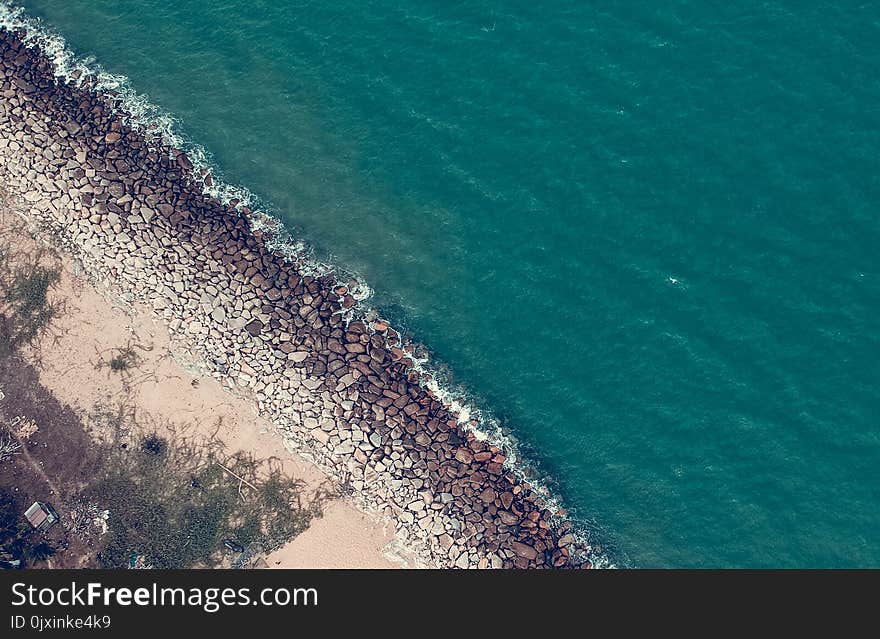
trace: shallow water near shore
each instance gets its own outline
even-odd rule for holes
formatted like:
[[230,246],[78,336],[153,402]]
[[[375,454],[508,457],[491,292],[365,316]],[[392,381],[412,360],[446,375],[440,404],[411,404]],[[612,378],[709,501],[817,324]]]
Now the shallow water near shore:
[[880,182],[874,169],[880,145],[879,99],[880,29],[876,11],[820,8],[820,4],[747,3],[735,9],[703,3],[600,5],[554,2],[533,5],[414,3],[284,4],[235,1],[209,6],[190,1],[22,3],[29,11],[60,31],[77,54],[91,56],[180,119],[180,130],[210,151],[225,180],[249,187],[322,257],[361,274],[377,293],[372,303],[430,347],[470,392],[512,429],[578,516],[594,520],[627,561],[640,566],[880,565],[878,461],[880,270],[874,254],[880,243]]

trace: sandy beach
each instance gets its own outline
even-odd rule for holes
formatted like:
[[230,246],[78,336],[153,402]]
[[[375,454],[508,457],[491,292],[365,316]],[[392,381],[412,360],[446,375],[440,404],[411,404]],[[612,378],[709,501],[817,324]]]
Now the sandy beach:
[[[43,259],[60,267],[61,279],[51,290],[53,301],[64,309],[45,337],[24,350],[23,356],[37,368],[40,383],[62,403],[71,407],[97,438],[101,435],[99,422],[88,420],[97,406],[122,405],[136,419],[147,421],[166,436],[171,426],[197,439],[220,439],[230,452],[244,451],[260,459],[272,459],[290,476],[304,481],[312,492],[333,482],[312,464],[284,448],[282,441],[271,425],[257,415],[250,403],[223,390],[218,382],[185,365],[185,355],[175,350],[166,329],[141,308],[114,301],[109,291],[98,291],[69,257],[51,250]],[[401,564],[388,558],[385,548],[392,536],[380,522],[340,499],[328,502],[322,517],[314,521],[307,531],[266,558],[270,568],[391,568]],[[0,211],[0,235],[16,243],[17,250],[34,256],[44,245],[26,233],[22,219],[8,210]],[[111,370],[108,362],[117,351],[131,346],[136,354],[136,364],[122,375]],[[46,432],[38,431],[29,438],[28,447],[52,446]]]

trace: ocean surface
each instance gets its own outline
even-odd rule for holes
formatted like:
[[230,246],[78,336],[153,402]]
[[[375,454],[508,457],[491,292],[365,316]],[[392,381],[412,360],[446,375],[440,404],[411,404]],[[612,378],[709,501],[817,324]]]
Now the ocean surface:
[[620,565],[647,567],[880,566],[880,5],[862,2],[776,1],[416,1],[283,2],[264,0],[27,0],[19,4],[60,32],[77,55],[90,56],[176,118],[178,131],[205,148],[224,181],[244,185],[322,258],[359,275],[376,291],[370,303],[427,346],[454,383],[508,428],[575,515],[592,527]]

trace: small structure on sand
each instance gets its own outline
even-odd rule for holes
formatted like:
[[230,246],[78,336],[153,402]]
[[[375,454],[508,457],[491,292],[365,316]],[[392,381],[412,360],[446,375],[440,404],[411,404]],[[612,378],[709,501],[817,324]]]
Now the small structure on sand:
[[42,532],[49,530],[53,525],[59,521],[59,516],[49,503],[43,503],[35,501],[25,512],[25,516],[31,525],[36,529]]
[[15,559],[11,553],[3,551],[0,551],[0,569],[9,569],[9,570],[22,568],[22,563],[20,559]]

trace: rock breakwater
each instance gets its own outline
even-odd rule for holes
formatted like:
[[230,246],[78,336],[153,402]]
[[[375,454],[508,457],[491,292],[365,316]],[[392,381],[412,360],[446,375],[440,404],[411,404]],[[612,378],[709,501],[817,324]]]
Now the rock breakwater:
[[92,276],[150,307],[209,372],[237,391],[249,395],[276,425],[290,447],[308,455],[345,486],[362,506],[394,523],[398,537],[425,565],[443,567],[589,567],[604,560],[595,550],[572,534],[570,521],[508,465],[505,450],[465,429],[455,411],[424,384],[424,375],[415,366],[411,348],[387,322],[363,318],[354,291],[356,283],[339,282],[333,273],[314,273],[306,257],[280,249],[270,225],[236,201],[225,203],[205,193],[213,178],[149,128],[132,126],[118,100],[88,75],[60,80],[52,61],[38,46],[25,45],[23,32],[0,28],[0,179],[8,192],[21,201],[30,220],[66,249],[76,254]]

